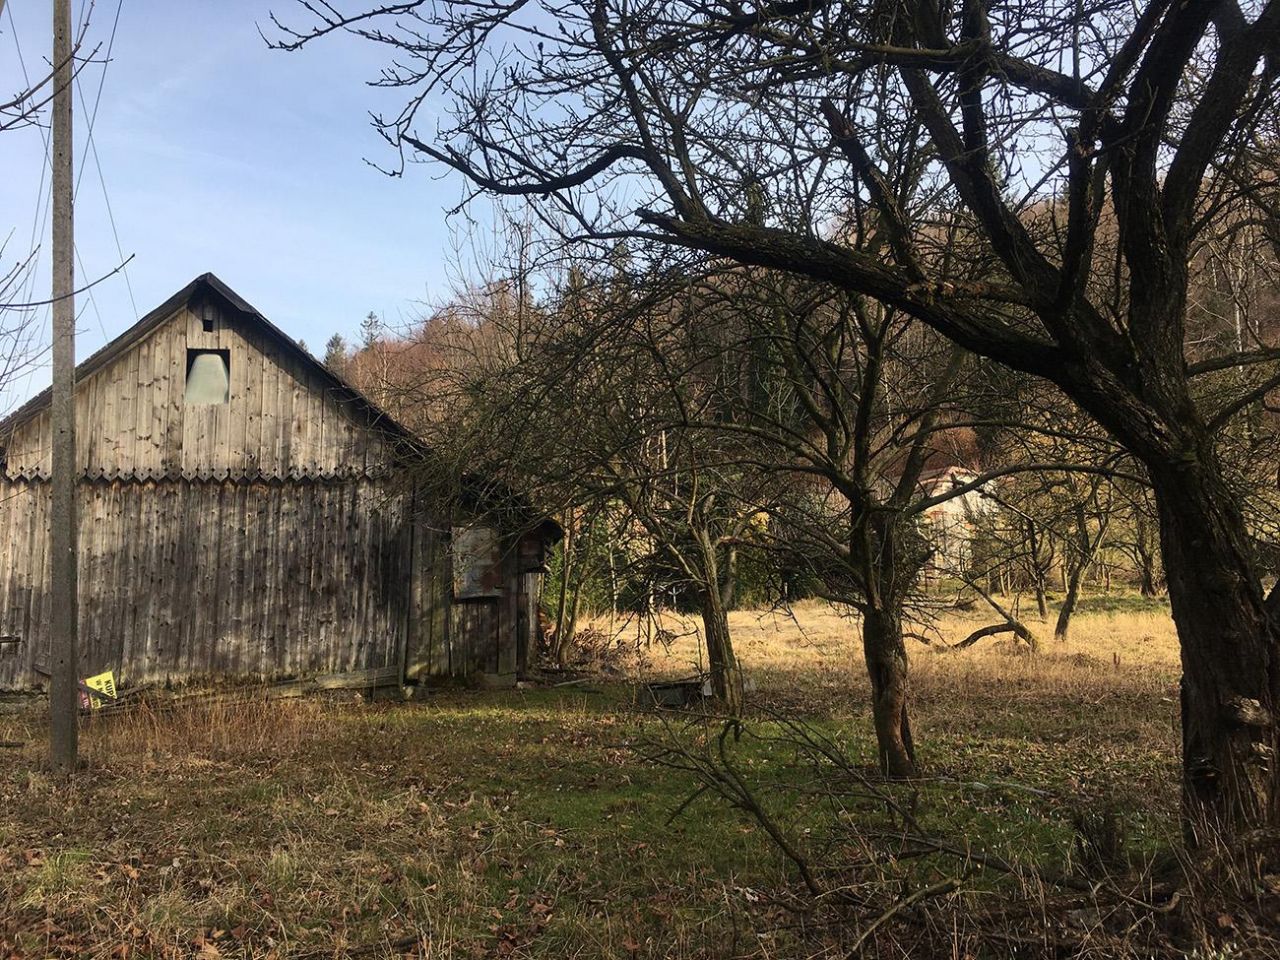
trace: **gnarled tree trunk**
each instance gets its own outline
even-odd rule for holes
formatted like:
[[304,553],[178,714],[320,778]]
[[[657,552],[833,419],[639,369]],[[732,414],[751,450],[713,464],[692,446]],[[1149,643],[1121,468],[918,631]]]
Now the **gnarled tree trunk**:
[[1160,537],[1172,611],[1181,644],[1183,671],[1181,693],[1182,707],[1185,825],[1192,832],[1203,823],[1231,834],[1280,820],[1280,794],[1277,790],[1277,709],[1280,705],[1280,646],[1253,562],[1244,518],[1222,479],[1213,454],[1206,444],[1199,456],[1163,469],[1151,467],[1160,523]]
[[864,653],[872,690],[872,708],[882,770],[887,776],[902,778],[916,776],[916,763],[908,712],[908,660],[903,636],[901,608],[867,606],[863,612],[863,639]]

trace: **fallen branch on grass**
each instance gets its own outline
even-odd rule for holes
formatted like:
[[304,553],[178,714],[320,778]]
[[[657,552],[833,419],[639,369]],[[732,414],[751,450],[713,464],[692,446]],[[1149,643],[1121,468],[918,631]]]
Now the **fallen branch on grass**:
[[1020,623],[1009,621],[1009,622],[993,624],[974,631],[964,639],[952,645],[950,649],[955,650],[964,649],[973,645],[984,638],[1005,633],[1014,633],[1017,637],[1025,642],[1034,650],[1036,645],[1034,636]]
[[1032,652],[1037,652],[1038,642],[1034,634],[1009,610],[1004,607],[988,592],[977,583],[976,578],[965,578],[966,585],[975,591],[1001,618],[1003,622],[976,630],[967,638],[954,645],[950,649],[962,649],[972,645],[985,637],[1007,632],[1011,632],[1028,645]]

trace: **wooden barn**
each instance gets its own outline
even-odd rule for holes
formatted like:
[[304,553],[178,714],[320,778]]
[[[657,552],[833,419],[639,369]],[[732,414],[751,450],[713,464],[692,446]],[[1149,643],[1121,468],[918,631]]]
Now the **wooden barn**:
[[[80,670],[83,677],[111,669],[123,685],[212,677],[277,678],[342,674],[356,682],[413,682],[475,674],[514,680],[533,648],[544,549],[554,529],[514,532],[480,525],[433,500],[414,484],[414,466],[428,454],[413,436],[308,353],[213,275],[205,273],[77,368],[76,407],[79,486]],[[41,687],[48,657],[50,610],[61,599],[49,593],[50,393],[45,390],[0,424],[0,690]]]

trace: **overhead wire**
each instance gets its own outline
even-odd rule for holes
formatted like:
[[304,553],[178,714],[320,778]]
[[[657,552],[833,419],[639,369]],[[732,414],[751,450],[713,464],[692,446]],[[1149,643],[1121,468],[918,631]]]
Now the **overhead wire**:
[[[42,129],[42,138],[44,145],[44,162],[42,166],[28,249],[33,251],[43,245],[45,229],[48,223],[48,213],[51,194],[51,182],[45,178],[50,168],[49,143]],[[23,78],[24,89],[30,89],[31,84],[11,6],[5,6],[17,57]],[[33,299],[32,294],[37,271],[31,268],[24,279],[21,288],[21,299],[25,301]]]
[[[104,321],[95,296],[93,290],[87,290],[89,305],[92,309],[104,342],[109,339],[106,330]],[[84,276],[89,275],[80,250],[79,244],[75,243],[73,234],[73,253],[79,275]],[[83,160],[82,158],[80,174],[77,174],[73,188],[73,205],[78,192],[79,179],[83,172]],[[79,70],[72,70],[73,88],[70,92],[74,97],[78,84],[78,76]],[[81,23],[85,23],[85,0],[80,3],[79,19]],[[85,312],[83,302],[76,314],[75,319],[78,324]],[[90,12],[92,10],[93,0],[88,0]],[[46,142],[46,157],[48,154],[48,146]],[[83,107],[83,96],[81,96],[82,105]]]
[[[97,114],[101,101],[107,70],[111,62],[111,56],[119,24],[123,4],[123,0],[117,0],[117,8],[114,16],[92,109],[87,124],[86,146],[82,156],[81,166],[76,182],[74,194],[78,195],[79,184],[87,164],[88,154],[92,154],[118,257],[123,266],[122,270],[135,321],[139,315],[117,226],[94,135]],[[78,73],[75,82],[83,106],[85,100]]]
[[[86,141],[73,190],[73,199],[78,196],[79,188],[90,153],[92,154],[117,253],[122,264],[126,261],[93,132],[122,11],[123,0],[118,0],[92,108],[87,114]],[[44,127],[40,126],[44,155],[30,240],[30,249],[34,250],[43,245],[49,221],[52,189],[51,179],[46,176],[50,166],[50,140]],[[27,69],[11,6],[5,6],[25,87],[30,87],[30,75]],[[83,316],[87,308],[91,306],[104,341],[109,339],[100,309],[92,289],[88,289],[88,306],[82,304],[77,313],[77,321]],[[126,266],[121,269],[135,319],[139,313]],[[23,299],[32,299],[31,292],[37,278],[37,271],[32,269],[24,280]],[[83,108],[88,107],[78,70],[74,75],[75,90]],[[82,275],[89,276],[78,245],[73,245],[76,263]],[[85,17],[85,5],[81,2],[80,19]]]
[[[44,190],[46,171],[51,167],[50,152],[51,146],[49,136],[44,127],[37,124],[40,130],[44,153],[44,162],[41,172],[41,193],[37,199],[36,220],[33,224],[31,250],[42,247],[49,222],[49,212],[52,196],[52,179],[48,178],[48,192]],[[6,7],[25,87],[29,89],[31,85],[30,77],[25,64],[11,7]],[[88,290],[88,298],[96,316],[101,334],[107,339],[105,327],[92,290]],[[37,271],[33,269],[28,274],[23,289],[24,299],[32,299],[31,294],[37,278]],[[74,258],[82,274],[87,273],[78,245],[73,243]],[[83,302],[76,316],[77,323],[86,311]],[[36,228],[39,224],[39,244],[36,243]],[[45,317],[49,315],[51,308],[45,308]]]

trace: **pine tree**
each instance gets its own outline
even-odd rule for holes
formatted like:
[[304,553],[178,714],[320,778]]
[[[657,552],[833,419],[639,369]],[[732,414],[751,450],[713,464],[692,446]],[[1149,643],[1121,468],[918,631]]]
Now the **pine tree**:
[[348,348],[344,338],[340,333],[335,333],[326,343],[325,352],[323,360],[324,365],[332,372],[338,375],[345,375],[345,371],[349,361]]

